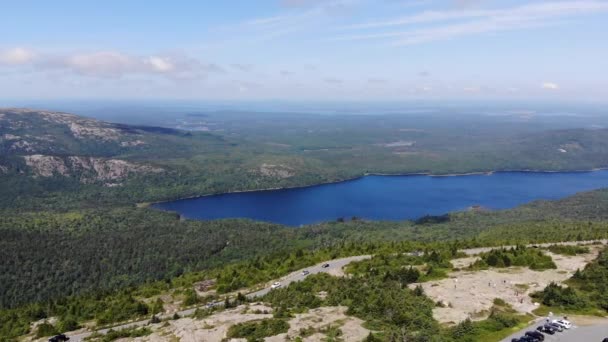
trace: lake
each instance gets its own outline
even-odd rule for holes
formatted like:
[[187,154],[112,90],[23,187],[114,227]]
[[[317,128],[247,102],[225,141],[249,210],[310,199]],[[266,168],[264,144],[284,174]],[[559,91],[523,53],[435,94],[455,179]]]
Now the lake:
[[491,209],[510,208],[539,199],[559,199],[579,192],[608,187],[608,170],[590,172],[558,173],[504,172],[487,175],[468,175],[443,177],[423,176],[368,176],[348,181],[300,188],[221,194],[154,204],[154,208],[178,212],[187,218],[207,220],[229,218],[249,218],[254,220],[273,222],[291,226],[297,226],[335,220],[340,217],[349,218],[355,216],[366,219],[394,221],[419,218],[425,215],[438,215],[455,211],[461,211],[475,205]]

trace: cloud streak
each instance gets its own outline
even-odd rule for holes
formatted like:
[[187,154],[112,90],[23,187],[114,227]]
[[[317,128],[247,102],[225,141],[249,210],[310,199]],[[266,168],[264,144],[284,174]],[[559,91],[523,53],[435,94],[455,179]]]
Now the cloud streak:
[[[428,11],[409,16],[346,26],[342,30],[355,31],[359,33],[335,37],[331,40],[346,41],[385,40],[393,45],[409,45],[449,39],[462,36],[542,27],[556,24],[559,19],[580,15],[586,15],[608,11],[608,2],[584,0],[586,1],[577,1],[547,2],[529,4],[511,8],[475,10]],[[424,25],[428,27],[415,28]]]

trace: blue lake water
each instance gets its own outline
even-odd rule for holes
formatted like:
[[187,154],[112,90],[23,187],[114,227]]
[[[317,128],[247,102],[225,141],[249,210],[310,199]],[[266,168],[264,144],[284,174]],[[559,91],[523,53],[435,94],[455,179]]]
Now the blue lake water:
[[594,172],[560,173],[538,173],[516,172],[495,173],[490,175],[475,175],[444,177],[416,176],[369,176],[349,181],[301,188],[222,194],[155,204],[155,208],[178,212],[187,218],[198,219],[247,218],[296,226],[334,220],[340,217],[349,218],[354,216],[372,220],[396,220],[414,219],[427,215],[439,215],[449,212],[465,210],[471,206],[478,205],[491,209],[509,208],[540,199],[558,199],[583,191],[608,187],[608,171],[603,170]]

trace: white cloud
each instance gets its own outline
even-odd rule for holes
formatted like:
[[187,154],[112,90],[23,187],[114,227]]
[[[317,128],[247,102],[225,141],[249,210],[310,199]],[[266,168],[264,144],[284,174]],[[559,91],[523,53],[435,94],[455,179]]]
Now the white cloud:
[[109,78],[118,78],[130,75],[161,75],[167,78],[177,80],[192,80],[205,78],[209,73],[224,71],[221,67],[215,64],[206,64],[197,59],[179,55],[163,56],[159,55],[145,56],[132,55],[116,51],[101,51],[67,54],[36,54],[21,48],[0,50],[0,64],[8,65],[16,70],[20,67],[29,66],[38,72],[68,72],[88,77]]
[[78,54],[57,59],[55,63],[57,66],[67,68],[84,75],[111,76],[120,76],[137,68],[139,64],[133,58],[118,52],[106,51],[97,52],[84,54]]
[[541,86],[542,89],[552,90],[556,90],[560,88],[558,84],[551,82],[543,82]]
[[4,50],[0,50],[0,64],[15,65],[25,64],[30,62],[34,59],[35,55],[32,51],[19,47]]
[[170,72],[174,70],[175,70],[175,66],[168,58],[164,58],[156,56],[154,56],[147,58],[148,59],[144,62],[146,63],[155,71],[163,73]]

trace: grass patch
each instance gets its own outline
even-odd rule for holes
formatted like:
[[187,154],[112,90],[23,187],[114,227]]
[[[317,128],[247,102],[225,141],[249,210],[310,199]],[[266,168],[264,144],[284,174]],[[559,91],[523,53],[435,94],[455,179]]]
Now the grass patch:
[[595,308],[587,308],[577,309],[569,308],[553,307],[541,304],[539,307],[533,310],[532,313],[537,316],[548,316],[550,312],[555,316],[573,315],[571,314],[579,315],[605,317],[607,313],[603,310]]

